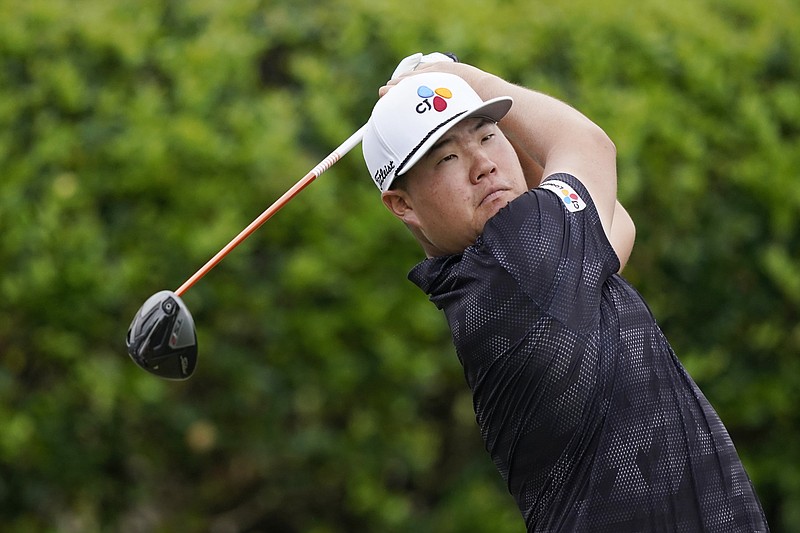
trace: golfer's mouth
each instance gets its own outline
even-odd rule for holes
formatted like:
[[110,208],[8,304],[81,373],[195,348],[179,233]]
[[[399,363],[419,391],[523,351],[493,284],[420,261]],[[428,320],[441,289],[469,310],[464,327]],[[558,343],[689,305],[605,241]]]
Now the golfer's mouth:
[[492,202],[503,197],[507,189],[497,189],[489,192],[483,199],[479,205],[487,205]]

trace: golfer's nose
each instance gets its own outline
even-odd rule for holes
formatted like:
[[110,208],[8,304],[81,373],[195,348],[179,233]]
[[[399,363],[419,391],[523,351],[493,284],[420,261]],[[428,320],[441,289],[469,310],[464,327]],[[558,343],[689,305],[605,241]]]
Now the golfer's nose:
[[472,167],[470,173],[470,180],[474,185],[496,172],[496,166],[494,162],[484,150],[480,149],[473,151],[473,156]]

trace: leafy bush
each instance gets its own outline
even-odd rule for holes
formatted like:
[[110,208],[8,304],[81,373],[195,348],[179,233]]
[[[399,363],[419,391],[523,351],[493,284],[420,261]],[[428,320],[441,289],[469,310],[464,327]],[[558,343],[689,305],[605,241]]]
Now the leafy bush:
[[197,374],[186,383],[161,382],[128,361],[123,340],[129,319],[149,294],[179,284],[367,118],[377,90],[400,58],[414,51],[452,50],[471,63],[568,101],[604,127],[618,144],[621,199],[638,223],[637,247],[625,273],[645,295],[678,353],[725,421],[753,479],[775,532],[800,529],[798,392],[800,339],[800,189],[793,185],[799,161],[800,8],[790,0],[672,2],[572,1],[568,7],[520,2],[259,2],[252,0],[169,2],[7,0],[0,8],[0,384],[0,518],[7,531],[306,531],[520,531],[523,523],[480,444],[466,387],[443,318],[404,277],[421,252],[381,205],[356,149],[226,259],[185,297],[197,323],[201,358]]

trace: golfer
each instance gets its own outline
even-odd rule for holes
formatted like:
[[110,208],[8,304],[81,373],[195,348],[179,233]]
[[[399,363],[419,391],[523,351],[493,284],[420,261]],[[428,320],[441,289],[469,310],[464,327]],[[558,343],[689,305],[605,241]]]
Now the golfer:
[[757,497],[728,434],[715,411],[679,362],[639,293],[619,275],[634,245],[634,225],[617,200],[616,146],[600,128],[576,110],[548,96],[514,85],[465,63],[439,62],[423,65],[383,86],[365,131],[363,149],[367,166],[387,208],[409,228],[427,256],[408,275],[446,315],[457,354],[472,392],[476,417],[486,448],[520,508],[529,532],[765,532],[769,530]]

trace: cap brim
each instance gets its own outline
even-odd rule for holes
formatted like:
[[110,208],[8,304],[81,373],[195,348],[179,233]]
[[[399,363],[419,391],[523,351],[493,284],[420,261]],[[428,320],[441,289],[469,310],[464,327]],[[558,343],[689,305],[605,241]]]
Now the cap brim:
[[402,175],[414,166],[419,160],[423,158],[432,147],[451,129],[464,120],[471,118],[483,117],[498,123],[509,111],[513,103],[512,97],[504,96],[491,99],[485,102],[481,105],[473,110],[457,116],[452,120],[443,124],[437,129],[430,133],[423,143],[416,147],[413,153],[403,162],[396,172],[397,176]]

